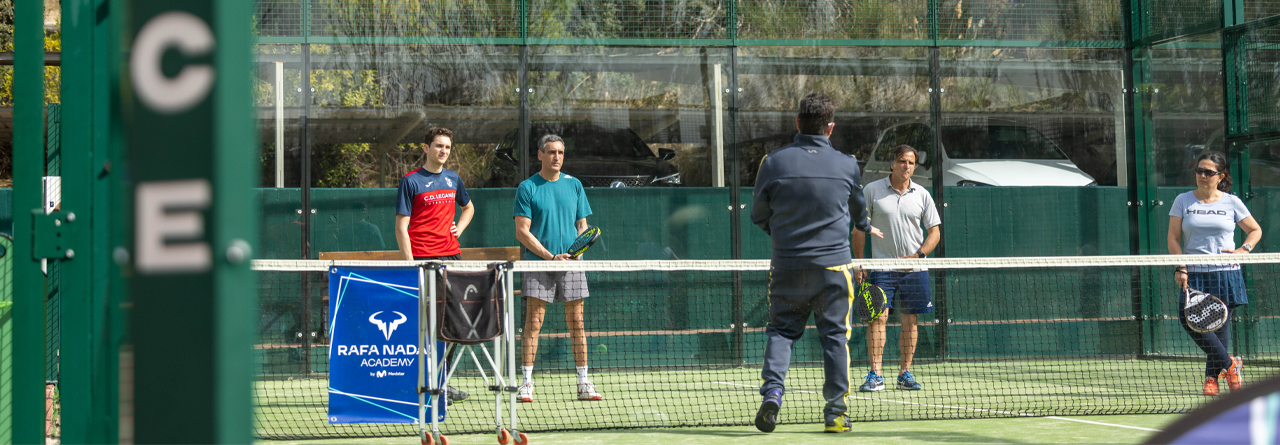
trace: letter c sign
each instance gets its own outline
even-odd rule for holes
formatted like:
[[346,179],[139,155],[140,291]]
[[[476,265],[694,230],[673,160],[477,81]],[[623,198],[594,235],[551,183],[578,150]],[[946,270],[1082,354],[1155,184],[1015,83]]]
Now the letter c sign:
[[130,57],[130,70],[132,85],[137,95],[146,106],[159,113],[166,114],[175,114],[183,112],[202,102],[212,88],[216,71],[208,64],[187,65],[173,78],[166,77],[162,70],[161,63],[164,52],[170,48],[175,48],[187,57],[197,57],[209,54],[214,48],[215,40],[210,28],[204,20],[190,13],[178,11],[171,11],[154,16],[140,30],[135,38]]

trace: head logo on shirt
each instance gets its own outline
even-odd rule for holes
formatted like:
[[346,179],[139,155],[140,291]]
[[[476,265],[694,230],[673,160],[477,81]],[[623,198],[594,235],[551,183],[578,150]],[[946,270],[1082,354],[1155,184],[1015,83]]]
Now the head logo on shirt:
[[1216,215],[1226,216],[1228,212],[1221,210],[1215,210],[1193,209],[1187,209],[1186,212],[1188,214]]
[[450,178],[446,177],[446,182],[449,187],[453,187],[454,186]]

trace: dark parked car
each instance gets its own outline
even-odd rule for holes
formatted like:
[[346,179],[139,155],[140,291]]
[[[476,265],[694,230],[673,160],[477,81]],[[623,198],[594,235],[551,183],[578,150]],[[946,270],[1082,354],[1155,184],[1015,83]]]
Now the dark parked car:
[[[678,186],[683,184],[678,169],[668,161],[675,157],[675,151],[668,149],[658,149],[656,153],[631,129],[610,130],[593,124],[582,123],[550,124],[531,125],[528,144],[529,174],[535,174],[542,168],[537,156],[537,140],[546,134],[558,134],[564,141],[566,156],[562,171],[580,179],[585,187],[623,187]],[[517,130],[512,129],[496,149],[497,162],[491,181],[496,187],[514,187],[525,178],[520,177],[517,141]]]

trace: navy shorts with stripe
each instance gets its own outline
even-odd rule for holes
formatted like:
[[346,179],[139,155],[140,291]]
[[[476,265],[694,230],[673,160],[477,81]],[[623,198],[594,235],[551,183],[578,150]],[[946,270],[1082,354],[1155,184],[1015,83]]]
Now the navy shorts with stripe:
[[868,281],[879,287],[885,292],[887,301],[886,308],[892,308],[896,312],[905,311],[906,314],[920,314],[933,312],[928,271],[910,272],[888,271],[870,271]]

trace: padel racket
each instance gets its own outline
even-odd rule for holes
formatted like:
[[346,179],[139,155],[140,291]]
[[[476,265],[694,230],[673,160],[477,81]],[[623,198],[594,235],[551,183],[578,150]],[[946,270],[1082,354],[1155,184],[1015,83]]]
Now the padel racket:
[[1191,330],[1200,333],[1212,332],[1218,330],[1227,322],[1228,314],[1228,308],[1220,299],[1212,295],[1188,287],[1185,291],[1186,295],[1186,302],[1184,307],[1185,319]]
[[877,286],[864,281],[856,284],[853,309],[857,314],[860,320],[865,323],[871,323],[875,321],[885,312],[886,308],[887,300],[885,292]]
[[580,234],[577,238],[571,245],[567,253],[572,258],[578,258],[598,240],[601,234],[601,230],[595,226],[588,226],[587,230]]

